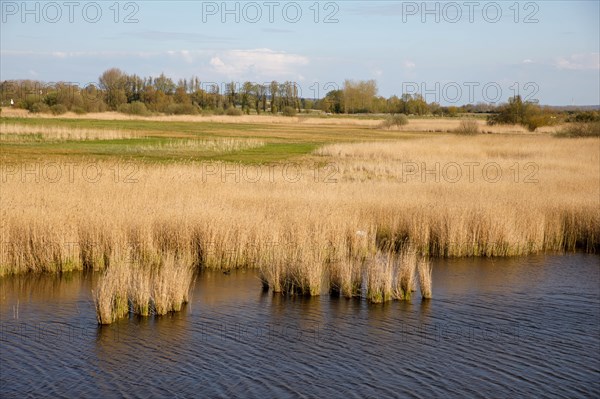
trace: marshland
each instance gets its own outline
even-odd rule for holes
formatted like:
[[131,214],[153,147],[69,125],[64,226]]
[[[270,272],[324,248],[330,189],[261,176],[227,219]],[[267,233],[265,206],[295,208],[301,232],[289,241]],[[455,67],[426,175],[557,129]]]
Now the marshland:
[[176,1],[58,2],[0,1],[0,398],[52,397],[131,398],[499,398],[600,397],[600,3],[591,1],[437,2],[339,0],[302,2]]
[[[129,332],[133,324],[151,322],[184,343],[187,334],[218,337],[218,344],[231,349],[243,344],[253,351],[274,341],[288,343],[302,335],[311,349],[331,347],[338,332],[353,342],[359,338],[347,332],[349,320],[339,328],[319,320],[333,312],[349,319],[353,311],[380,320],[383,330],[401,328],[405,338],[419,341],[412,350],[422,351],[422,342],[438,343],[442,333],[427,314],[441,312],[451,303],[468,301],[466,293],[490,274],[506,293],[505,304],[515,300],[508,293],[553,291],[552,285],[525,286],[533,267],[537,281],[549,261],[552,274],[565,264],[572,273],[584,261],[586,270],[568,275],[575,285],[598,281],[597,252],[600,248],[600,154],[598,137],[563,138],[550,131],[530,133],[517,126],[502,126],[498,132],[459,134],[460,121],[412,119],[400,129],[389,129],[379,120],[269,117],[169,118],[104,119],[96,116],[34,117],[13,110],[1,118],[2,170],[0,277],[3,290],[4,337],[9,341],[23,338],[14,323],[28,323],[40,338],[86,346],[93,335],[110,361],[120,358],[121,330]],[[61,303],[69,303],[78,311],[56,310],[70,332],[46,330],[30,320],[44,291]],[[236,300],[242,301],[251,315],[267,302],[268,312],[308,311],[308,319],[288,318],[268,321],[261,318],[227,319]],[[505,339],[523,344],[523,324],[497,327],[492,318],[472,331],[500,328]],[[399,327],[388,324],[390,306],[399,306],[407,316]],[[213,389],[238,391],[217,378]],[[414,314],[418,308],[426,319],[426,332]],[[496,286],[487,282],[483,290],[496,293]],[[454,274],[456,262],[461,265],[461,278]],[[471,119],[485,132],[485,121]],[[296,323],[293,340],[287,323]],[[488,318],[474,310],[468,317]],[[451,350],[470,335],[458,337]],[[391,334],[384,345],[396,346]],[[265,332],[252,323],[267,323]],[[505,281],[501,276],[507,271],[512,277]],[[91,321],[105,327],[91,329]],[[580,392],[568,385],[564,392]],[[74,319],[87,327],[72,326]],[[281,390],[290,394],[291,383]]]
[[278,294],[315,296],[328,293],[375,302],[410,299],[416,295],[432,298],[430,258],[523,256],[542,253],[597,252],[600,243],[599,168],[598,138],[562,139],[545,133],[527,134],[522,132],[472,135],[384,129],[376,125],[291,122],[233,125],[221,122],[119,121],[119,131],[112,121],[79,118],[63,119],[3,117],[2,125],[3,162],[1,275],[35,272],[60,273],[81,270],[103,273],[94,292],[98,321],[104,325],[132,313],[145,316],[179,310],[188,299],[187,293],[196,273],[206,270],[256,269],[263,287]]

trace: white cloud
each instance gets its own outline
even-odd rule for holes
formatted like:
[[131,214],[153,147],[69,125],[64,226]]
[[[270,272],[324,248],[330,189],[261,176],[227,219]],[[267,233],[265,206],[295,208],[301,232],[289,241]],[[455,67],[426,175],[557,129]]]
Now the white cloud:
[[404,60],[403,66],[407,69],[412,69],[416,68],[416,64],[412,61],[409,60],[405,61]]
[[218,57],[213,57],[210,61],[210,65],[216,68],[220,68],[225,67],[225,65],[223,61]]
[[301,55],[264,48],[260,49],[240,50],[229,50],[218,52],[207,50],[174,50],[147,52],[135,51],[78,51],[74,52],[54,51],[2,50],[0,54],[4,56],[36,57],[62,60],[72,58],[106,59],[141,58],[146,59],[167,57],[190,64],[198,63],[203,65],[208,61],[211,70],[224,78],[257,81],[262,79],[293,80],[301,80],[304,67],[309,64],[309,59]]
[[534,61],[530,59],[526,59],[521,62],[524,64],[530,64],[534,63]]
[[192,63],[194,60],[193,56],[193,52],[192,52],[188,50],[169,50],[171,51],[167,51],[167,54],[174,57],[178,57],[182,59],[184,61],[188,63]]
[[575,54],[568,57],[563,57],[559,58],[556,62],[556,68],[564,70],[600,70],[600,53],[586,53],[582,54]]
[[210,59],[210,64],[214,72],[221,74],[229,78],[255,80],[263,78],[270,79],[296,79],[300,77],[302,67],[309,63],[309,59],[304,56],[262,48],[264,49],[240,50],[232,50],[218,53]]

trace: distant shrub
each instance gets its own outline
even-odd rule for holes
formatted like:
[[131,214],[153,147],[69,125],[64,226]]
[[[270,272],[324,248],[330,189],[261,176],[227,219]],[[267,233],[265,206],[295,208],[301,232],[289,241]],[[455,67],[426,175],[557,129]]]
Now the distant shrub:
[[231,107],[226,110],[226,115],[231,116],[240,116],[243,114],[242,110],[234,107]]
[[100,99],[91,99],[89,100],[84,100],[83,108],[84,108],[86,112],[104,112],[108,109],[106,104]]
[[51,107],[54,105],[58,104],[58,93],[56,92],[50,92],[52,93],[48,93],[43,99],[43,102],[47,104],[50,108]]
[[539,113],[541,114],[530,115],[524,123],[525,127],[531,132],[534,132],[538,127],[549,126],[553,124],[552,115],[545,113]]
[[459,113],[459,108],[455,106],[450,106],[445,109],[448,116],[451,117],[458,117]]
[[165,111],[166,114],[171,115],[195,115],[199,114],[198,109],[195,105],[191,104],[170,104]]
[[583,111],[575,114],[571,116],[566,120],[569,122],[600,122],[600,112],[598,111]]
[[72,110],[75,114],[80,115],[86,114],[88,112],[82,107],[73,107]]
[[174,115],[179,105],[180,104],[169,104],[164,111],[165,114],[170,115]]
[[570,123],[564,126],[560,131],[555,134],[555,136],[560,137],[600,137],[600,121],[595,122],[580,122]]
[[214,115],[223,115],[225,114],[225,110],[222,108],[217,108],[213,110],[212,111]]
[[210,116],[214,115],[214,111],[211,109],[204,109],[201,111],[201,115],[204,116]]
[[50,109],[47,104],[46,104],[42,102],[37,102],[30,105],[29,110],[32,113],[45,113],[50,111]]
[[389,129],[390,128],[403,126],[408,125],[409,121],[407,116],[403,114],[393,114],[389,116],[381,123],[380,127]]
[[496,113],[488,115],[487,125],[510,124],[519,124],[525,127],[532,132],[538,128],[544,126],[550,126],[556,124],[559,120],[555,114],[550,109],[541,107],[536,103],[522,100],[520,96],[516,96],[509,99],[508,103],[497,108]]
[[67,112],[68,110],[65,105],[60,104],[56,104],[50,107],[50,109],[51,113],[54,115],[61,115]]
[[459,127],[454,130],[454,133],[465,135],[475,135],[479,133],[479,127],[478,123],[474,120],[462,120],[460,123]]
[[118,112],[119,112],[132,115],[144,116],[149,114],[148,110],[145,104],[141,102],[136,101],[129,104],[121,104],[118,108]]
[[139,102],[135,101],[137,102],[132,102],[130,105],[130,113],[134,115],[146,115],[149,113],[147,108],[146,106],[143,102]]
[[131,109],[130,104],[126,103],[119,105],[117,109],[118,112],[126,114],[130,114],[131,113]]
[[296,116],[297,112],[296,109],[290,106],[285,106],[282,112],[284,116],[286,116],[291,117]]

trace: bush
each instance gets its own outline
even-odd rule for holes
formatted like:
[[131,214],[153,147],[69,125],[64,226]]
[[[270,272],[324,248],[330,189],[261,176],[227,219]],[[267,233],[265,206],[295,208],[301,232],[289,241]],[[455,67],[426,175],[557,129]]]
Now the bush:
[[381,123],[380,127],[385,128],[399,127],[402,126],[406,125],[410,122],[409,121],[407,116],[403,114],[393,114],[389,116]]
[[87,112],[84,108],[80,107],[74,107],[73,109],[72,107],[72,112],[73,112],[78,115],[82,115],[87,113]]
[[60,104],[56,104],[50,107],[51,114],[52,113],[54,115],[61,115],[67,112],[68,110],[64,105]]
[[542,114],[537,114],[529,116],[524,122],[524,126],[531,132],[533,132],[539,127],[548,126],[552,124],[552,119],[550,114],[544,113],[540,113]]
[[141,102],[135,101],[137,102],[132,102],[130,105],[130,110],[131,114],[136,115],[148,115],[149,113],[147,108],[145,104]]
[[43,102],[47,104],[50,108],[51,107],[58,104],[58,93],[56,92],[53,92],[49,93],[44,97]]
[[450,106],[446,108],[446,112],[449,117],[458,117],[459,112],[459,108],[455,106]]
[[231,107],[226,110],[226,115],[231,116],[240,116],[243,114],[242,110],[239,109],[234,107]]
[[145,104],[141,102],[137,101],[136,101],[129,104],[121,104],[118,108],[118,112],[119,112],[132,115],[144,116],[149,114],[148,109],[147,109]]
[[203,109],[201,113],[202,116],[211,116],[215,114],[215,112],[213,110],[209,109]]
[[570,123],[563,127],[560,131],[555,134],[558,137],[600,137],[600,121],[596,122],[590,122]]
[[47,104],[46,104],[42,102],[35,102],[37,103],[33,103],[29,108],[29,111],[32,113],[44,113],[49,112],[50,109]]
[[197,115],[198,113],[198,108],[192,104],[170,104],[165,111],[166,114],[171,115]]
[[121,113],[128,114],[132,113],[131,112],[131,109],[130,104],[126,103],[118,106],[117,111]]
[[291,117],[296,116],[296,109],[290,106],[285,106],[282,112],[284,116],[286,116]]
[[488,116],[488,125],[505,124],[519,124],[525,127],[532,132],[539,127],[552,125],[558,122],[557,116],[552,113],[549,109],[544,109],[535,103],[522,100],[520,96],[516,96],[509,99],[508,103],[497,108],[497,113]]
[[571,122],[600,122],[600,112],[596,111],[582,111],[584,112],[579,112],[574,115],[570,116],[569,115],[568,121]]
[[48,104],[43,103],[42,98],[41,96],[29,94],[24,98],[20,100],[17,101],[17,108],[27,109],[27,110],[31,112],[35,112],[33,109],[34,104],[42,103],[46,106]]
[[478,123],[474,120],[462,120],[458,128],[454,130],[454,133],[465,135],[474,135],[479,133],[479,127]]

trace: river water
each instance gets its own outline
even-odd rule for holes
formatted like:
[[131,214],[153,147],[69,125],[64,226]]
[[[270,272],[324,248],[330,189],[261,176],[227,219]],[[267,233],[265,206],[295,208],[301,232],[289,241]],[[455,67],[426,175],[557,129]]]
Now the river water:
[[312,298],[286,297],[262,292],[257,274],[252,271],[231,273],[203,272],[196,277],[190,301],[182,312],[158,318],[130,318],[106,327],[97,327],[92,295],[98,275],[79,273],[7,277],[0,279],[0,398],[48,395],[54,397],[246,397],[269,398],[298,397],[521,397],[600,397],[600,256],[579,254],[504,259],[435,260],[433,264],[433,299],[371,305],[364,301],[324,296]]

